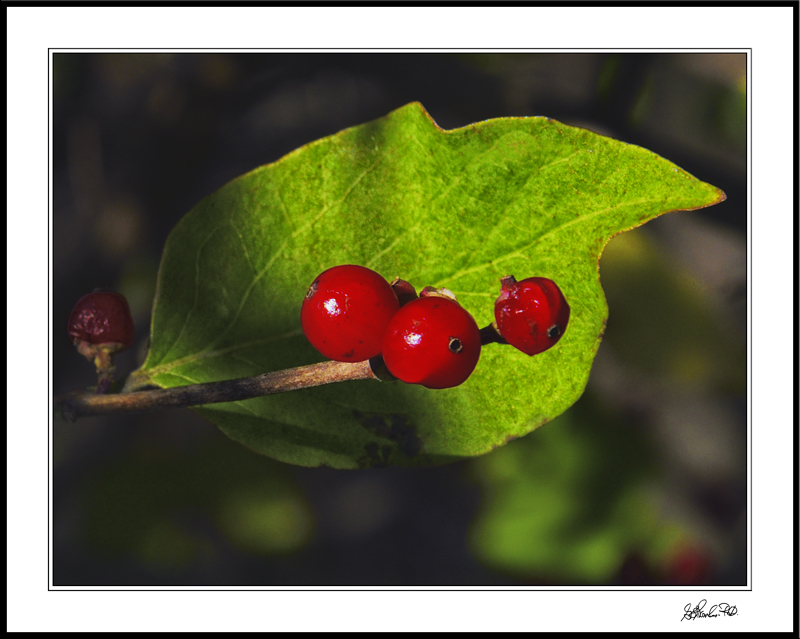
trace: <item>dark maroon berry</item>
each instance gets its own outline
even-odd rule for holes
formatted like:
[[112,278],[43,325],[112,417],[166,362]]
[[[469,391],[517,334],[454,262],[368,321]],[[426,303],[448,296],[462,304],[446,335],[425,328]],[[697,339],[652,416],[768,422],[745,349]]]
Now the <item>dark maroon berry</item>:
[[98,374],[97,393],[105,393],[109,388],[113,380],[113,354],[128,348],[133,344],[135,333],[129,306],[124,296],[111,291],[95,291],[82,297],[73,308],[68,321],[68,335],[82,355],[95,364]]
[[84,296],[77,302],[70,315],[68,323],[68,335],[74,341],[81,340],[94,344],[106,344],[115,343],[120,345],[119,351],[132,346],[134,339],[134,326],[129,306],[125,297],[115,292],[109,291],[97,291]]

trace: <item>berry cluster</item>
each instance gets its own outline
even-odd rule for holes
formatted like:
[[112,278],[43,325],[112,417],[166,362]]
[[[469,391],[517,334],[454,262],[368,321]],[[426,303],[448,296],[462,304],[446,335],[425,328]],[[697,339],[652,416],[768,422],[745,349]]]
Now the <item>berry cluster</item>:
[[[510,344],[528,355],[540,353],[554,346],[566,330],[570,309],[558,286],[547,278],[531,278],[517,282],[512,275],[501,279],[501,293],[495,304],[495,324],[481,331],[473,318],[447,289],[424,288],[418,297],[412,285],[398,278],[390,284],[376,272],[362,266],[342,265],[327,270],[317,277],[307,291],[301,310],[301,323],[305,336],[317,350],[329,359],[346,362],[363,361],[381,355],[388,371],[400,380],[434,389],[455,387],[466,381],[477,365],[483,341],[498,341]],[[494,340],[484,340],[486,329],[494,330]]]
[[305,336],[319,352],[330,359],[347,362],[363,361],[381,355],[387,368],[392,375],[408,383],[421,384],[429,388],[445,388],[461,384],[473,371],[480,355],[481,339],[477,324],[448,291],[429,288],[422,291],[419,298],[410,283],[398,279],[390,284],[379,274],[363,266],[341,265],[327,270],[317,277],[307,291],[301,310],[301,323]]
[[[529,355],[538,354],[554,346],[565,332],[571,310],[558,286],[548,278],[534,277],[517,282],[512,275],[501,278],[501,293],[495,303],[495,323],[482,330],[449,290],[425,287],[418,296],[412,284],[398,278],[390,284],[381,275],[363,266],[343,265],[326,270],[316,278],[307,291],[301,310],[301,327],[312,345],[328,359],[344,362],[360,362],[380,356],[391,375],[405,382],[435,389],[456,387],[468,379],[479,361],[482,345],[491,341],[509,344]],[[107,392],[113,380],[112,355],[131,346],[134,339],[134,327],[127,301],[118,293],[96,290],[80,299],[69,317],[68,334],[82,355],[95,363],[98,374],[98,393]]]

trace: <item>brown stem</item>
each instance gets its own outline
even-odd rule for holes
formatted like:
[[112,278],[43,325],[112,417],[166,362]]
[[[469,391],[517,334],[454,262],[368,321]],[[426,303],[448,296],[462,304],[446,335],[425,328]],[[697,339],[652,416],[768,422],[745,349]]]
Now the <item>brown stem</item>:
[[[388,381],[394,379],[383,364],[383,359],[379,356],[371,360],[353,363],[331,361],[238,379],[189,385],[166,389],[146,390],[113,394],[102,394],[77,391],[54,398],[55,411],[69,421],[75,421],[78,417],[122,412],[141,411],[237,401],[337,382],[367,379]],[[507,344],[491,324],[480,331],[482,344],[495,343]]]
[[373,372],[370,361],[353,363],[329,361],[321,363],[243,378],[183,386],[166,389],[148,390],[106,395],[79,391],[56,397],[54,403],[55,410],[69,421],[75,421],[78,417],[123,412],[194,406],[205,404],[236,401],[337,382],[365,379],[379,379]]
[[492,323],[480,330],[481,341],[482,345],[492,343],[509,344],[499,333],[494,323]]

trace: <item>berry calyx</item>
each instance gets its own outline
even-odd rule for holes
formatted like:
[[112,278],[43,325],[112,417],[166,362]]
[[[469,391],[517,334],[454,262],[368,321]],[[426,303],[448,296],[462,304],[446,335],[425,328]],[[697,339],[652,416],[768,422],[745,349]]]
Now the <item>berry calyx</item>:
[[381,275],[366,267],[355,265],[342,265],[326,270],[316,278],[307,291],[301,308],[301,323],[304,334],[312,345],[324,356],[335,361],[350,362],[364,361],[380,354],[382,340],[390,319],[399,309],[398,298],[391,286]]
[[547,350],[557,343],[566,330],[570,314],[570,308],[561,290],[552,280],[541,277],[528,278],[518,282],[513,276],[507,276],[501,279],[501,293],[495,303],[495,322],[498,332],[507,342],[521,351],[531,356]]
[[77,348],[79,353],[95,364],[98,375],[98,393],[106,393],[113,380],[113,355],[130,347],[134,343],[135,331],[129,306],[125,297],[113,291],[95,291],[80,298],[74,307],[68,319],[68,335]]
[[449,299],[458,302],[454,293],[448,289],[444,288],[437,288],[430,286],[425,286],[420,293],[420,297],[437,297]]
[[481,338],[477,324],[470,314],[457,302],[444,296],[425,295],[404,305],[391,319],[383,339],[382,350],[383,359],[390,373],[406,383],[419,384],[431,389],[440,389],[458,386],[467,379],[476,367],[481,351]]
[[410,283],[397,277],[390,284],[396,295],[397,295],[400,307],[401,307],[418,297],[415,289]]

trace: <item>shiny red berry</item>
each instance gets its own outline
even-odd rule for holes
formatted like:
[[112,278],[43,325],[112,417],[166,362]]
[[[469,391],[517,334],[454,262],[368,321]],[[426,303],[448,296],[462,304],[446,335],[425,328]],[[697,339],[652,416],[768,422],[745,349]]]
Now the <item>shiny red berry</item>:
[[301,310],[301,323],[303,331],[310,343],[324,356],[333,360],[347,362],[357,362],[367,360],[380,354],[382,340],[389,321],[399,308],[398,298],[390,285],[381,275],[366,267],[355,265],[342,265],[326,270],[316,278],[307,291]]
[[433,390],[458,386],[466,380],[476,367],[481,351],[481,339],[478,327],[472,316],[454,300],[437,295],[427,294],[423,291],[424,296],[407,303],[392,317],[383,340],[382,355],[387,368],[392,375],[407,383],[420,384]]
[[501,293],[495,303],[495,321],[498,332],[507,342],[528,355],[534,355],[549,349],[557,343],[566,330],[570,314],[570,308],[560,289],[552,280],[541,277],[533,277],[517,282],[513,276],[508,276],[501,279]]
[[128,348],[133,344],[135,331],[130,309],[125,297],[112,291],[96,291],[83,296],[76,304],[69,317],[68,324],[68,335],[74,344],[81,341],[94,345],[104,345],[119,344],[113,350],[118,351]]

